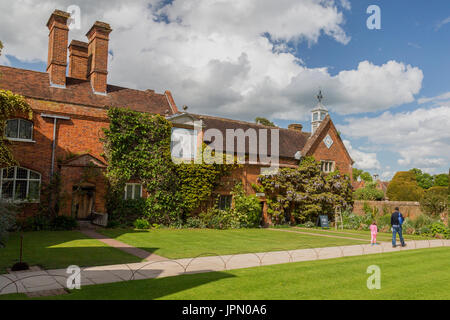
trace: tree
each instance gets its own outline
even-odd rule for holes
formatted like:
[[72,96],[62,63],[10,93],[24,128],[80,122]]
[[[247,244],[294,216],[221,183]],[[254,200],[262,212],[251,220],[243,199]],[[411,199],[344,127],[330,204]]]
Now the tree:
[[448,187],[435,186],[428,189],[425,193],[423,197],[420,202],[421,208],[425,213],[435,216],[445,211],[448,205]]
[[373,180],[373,179],[370,173],[362,170],[360,169],[354,168],[352,169],[353,173],[353,179],[356,180],[357,180],[359,176],[361,179],[362,180],[366,182],[372,182]]
[[428,189],[434,185],[434,180],[433,176],[427,173],[423,172],[422,171],[422,170],[415,168],[414,168],[409,171],[415,174],[415,178],[419,186],[424,189]]
[[442,174],[438,174],[434,176],[434,186],[440,186],[445,187],[449,186],[449,175],[444,173]]
[[276,175],[263,175],[258,178],[259,185],[253,186],[257,191],[265,193],[268,207],[267,211],[274,223],[281,223],[285,220],[295,219],[297,222],[314,221],[319,214],[327,214],[332,216],[334,212],[334,208],[338,206],[344,210],[351,207],[353,203],[352,196],[352,190],[350,178],[346,175],[342,175],[337,171],[326,175],[321,172],[320,167],[320,163],[311,157],[304,157],[298,168],[281,168]]
[[354,199],[357,200],[375,200],[379,201],[384,199],[384,192],[381,190],[376,188],[376,182],[370,182],[363,188],[361,188],[357,189],[354,193]]
[[423,194],[423,189],[418,185],[415,177],[415,173],[410,171],[401,171],[396,173],[394,177],[389,184],[387,190],[386,194],[390,201],[418,201],[422,198]]
[[263,117],[256,117],[255,120],[256,123],[263,125],[272,127],[276,127],[276,125],[274,123],[267,119]]

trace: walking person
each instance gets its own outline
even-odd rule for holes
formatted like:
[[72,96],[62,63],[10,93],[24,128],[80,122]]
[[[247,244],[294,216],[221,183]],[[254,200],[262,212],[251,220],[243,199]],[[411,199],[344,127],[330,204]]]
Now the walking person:
[[371,232],[371,245],[377,245],[376,238],[378,232],[378,228],[376,224],[376,221],[373,221],[369,228]]
[[402,224],[404,220],[403,216],[402,215],[399,211],[399,207],[396,207],[394,213],[393,212],[391,216],[392,236],[392,245],[395,249],[396,245],[396,235],[398,232],[401,243],[401,246],[404,247],[406,246],[402,234]]

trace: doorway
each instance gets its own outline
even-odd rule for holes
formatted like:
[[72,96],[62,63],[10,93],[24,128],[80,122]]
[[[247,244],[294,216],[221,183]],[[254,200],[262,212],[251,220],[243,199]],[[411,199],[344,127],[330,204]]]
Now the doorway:
[[95,186],[89,186],[83,185],[85,186],[74,186],[72,196],[72,217],[73,217],[79,220],[85,220],[90,218],[94,210],[95,196]]

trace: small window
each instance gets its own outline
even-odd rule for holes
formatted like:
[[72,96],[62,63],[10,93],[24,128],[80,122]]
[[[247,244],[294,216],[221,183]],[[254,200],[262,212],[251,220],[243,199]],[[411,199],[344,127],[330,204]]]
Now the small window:
[[334,170],[334,161],[321,161],[321,168],[322,172],[327,173],[333,172]]
[[318,121],[319,119],[319,112],[314,112],[313,115],[313,121]]
[[25,202],[23,201],[39,202],[40,194],[41,175],[38,173],[25,168],[15,167],[10,167],[1,169],[0,180],[0,198],[4,200],[16,202]]
[[7,120],[5,130],[5,137],[12,140],[28,141],[32,141],[33,131],[33,123],[30,121],[22,119],[11,119]]
[[325,112],[321,112],[320,115],[320,119],[322,122],[325,118],[326,114]]
[[141,184],[133,183],[127,183],[125,187],[124,199],[126,200],[135,199],[140,199],[142,196],[142,186]]
[[219,198],[219,203],[218,201],[219,209],[222,210],[226,210],[231,208],[232,200],[232,196],[230,195],[220,195]]

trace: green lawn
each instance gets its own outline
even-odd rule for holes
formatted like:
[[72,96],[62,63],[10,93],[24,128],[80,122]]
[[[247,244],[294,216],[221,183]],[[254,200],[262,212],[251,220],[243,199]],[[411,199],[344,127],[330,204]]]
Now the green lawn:
[[128,244],[171,259],[193,257],[201,255],[217,255],[272,251],[322,247],[344,245],[360,244],[364,243],[363,241],[306,235],[298,233],[285,232],[276,230],[258,229],[241,229],[225,230],[203,229],[160,229],[144,231],[139,231],[128,229],[107,229],[99,231],[105,235],[111,237]]
[[[315,233],[333,235],[347,237],[351,237],[359,239],[364,239],[370,242],[370,231],[356,230],[346,230],[348,229],[341,230],[329,229],[307,228],[303,228],[291,227],[290,229],[294,231],[301,232]],[[392,238],[392,233],[384,232],[379,232],[377,235],[377,241],[385,241],[390,242]],[[432,237],[428,237],[416,235],[403,234],[404,240],[418,240],[433,239]],[[397,234],[397,240],[399,239]]]
[[[46,269],[59,268],[65,268],[70,265],[87,266],[140,262],[141,259],[106,245],[99,241],[88,237],[77,231],[41,231],[37,232],[24,232],[23,260],[30,265],[40,265]],[[5,273],[7,268],[19,261],[20,238],[18,233],[12,233],[5,248],[0,249],[0,273]]]
[[[245,300],[256,299],[392,299],[396,300],[411,299],[450,299],[450,275],[448,262],[450,261],[450,247],[426,249],[315,261],[284,264],[228,271],[186,275],[156,279],[140,280],[108,284],[85,286],[80,290],[73,290],[70,294],[46,298],[49,299],[183,299],[241,299]],[[366,285],[368,275],[366,271],[369,265],[378,265],[381,270],[381,289],[369,290]],[[0,296],[0,299],[24,299],[25,295]]]

